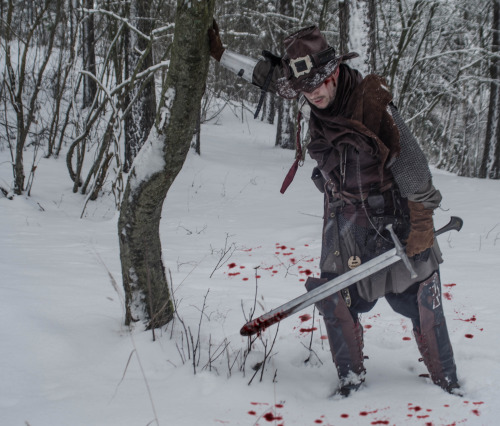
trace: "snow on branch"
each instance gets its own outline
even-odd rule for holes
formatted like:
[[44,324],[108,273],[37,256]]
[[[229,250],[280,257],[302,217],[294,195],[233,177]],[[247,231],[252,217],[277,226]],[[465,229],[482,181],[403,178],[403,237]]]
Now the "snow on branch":
[[147,35],[142,32],[129,22],[129,20],[122,17],[113,12],[107,10],[101,9],[90,9],[82,8],[82,11],[86,13],[93,14],[101,14],[110,16],[115,19],[124,23],[127,27],[133,31],[138,35],[143,38],[149,41],[151,41],[151,36]]

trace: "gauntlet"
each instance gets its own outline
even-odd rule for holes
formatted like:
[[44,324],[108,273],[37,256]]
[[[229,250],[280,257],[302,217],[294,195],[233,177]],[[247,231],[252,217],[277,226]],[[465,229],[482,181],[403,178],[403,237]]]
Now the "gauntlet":
[[433,246],[434,238],[433,209],[425,209],[423,203],[408,201],[408,205],[410,213],[410,232],[406,242],[406,252],[408,257],[412,257],[420,253]]

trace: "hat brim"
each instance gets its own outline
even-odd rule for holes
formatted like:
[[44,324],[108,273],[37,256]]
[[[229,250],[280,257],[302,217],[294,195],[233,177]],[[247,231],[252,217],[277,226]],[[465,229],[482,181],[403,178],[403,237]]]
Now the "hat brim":
[[333,74],[341,62],[352,59],[360,55],[354,52],[350,52],[350,53],[336,57],[323,66],[315,68],[306,76],[303,78],[290,78],[284,77],[277,80],[276,84],[276,88],[278,95],[287,99],[293,99],[298,97],[301,92],[312,92],[322,84],[329,76]]

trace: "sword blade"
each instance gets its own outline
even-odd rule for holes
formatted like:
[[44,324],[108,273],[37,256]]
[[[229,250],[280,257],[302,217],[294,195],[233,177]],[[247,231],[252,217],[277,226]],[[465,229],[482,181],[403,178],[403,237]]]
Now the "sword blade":
[[396,247],[361,265],[354,269],[349,271],[294,299],[245,324],[240,330],[240,334],[244,336],[250,336],[270,326],[320,300],[361,280],[401,260],[401,258],[397,253]]

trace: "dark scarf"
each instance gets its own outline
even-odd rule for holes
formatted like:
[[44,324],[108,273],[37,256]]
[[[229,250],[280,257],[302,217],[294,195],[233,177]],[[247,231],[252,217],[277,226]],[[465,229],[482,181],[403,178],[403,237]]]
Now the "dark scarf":
[[[341,64],[336,95],[333,104],[325,109],[319,109],[311,105],[311,112],[310,127],[312,140],[308,147],[310,155],[317,160],[321,169],[321,161],[328,161],[323,154],[330,145],[354,132],[366,136],[365,140],[370,141],[364,146],[359,145],[355,148],[368,151],[378,156],[381,165],[380,172],[382,176],[384,166],[390,164],[400,153],[399,132],[393,118],[387,110],[387,106],[392,100],[392,96],[388,90],[385,82],[380,76],[370,75],[363,79],[360,73],[345,64]],[[325,164],[327,170],[329,165]]]

